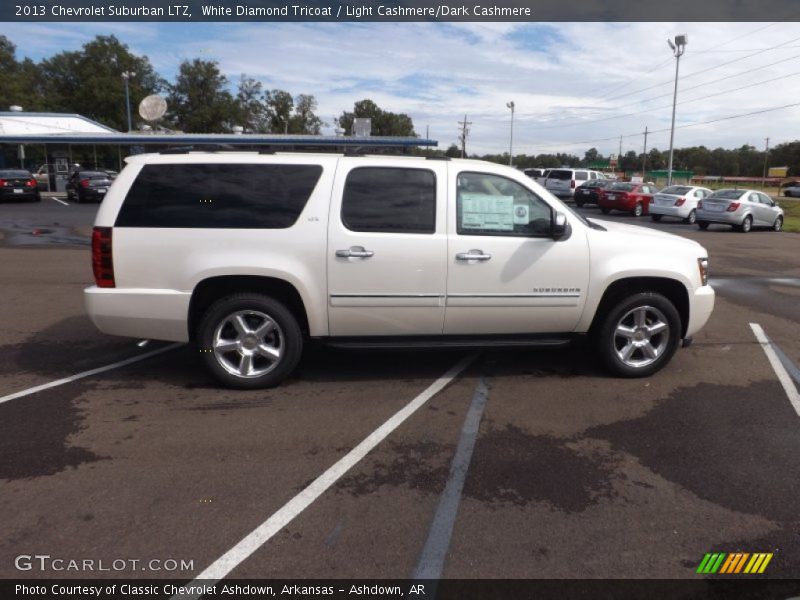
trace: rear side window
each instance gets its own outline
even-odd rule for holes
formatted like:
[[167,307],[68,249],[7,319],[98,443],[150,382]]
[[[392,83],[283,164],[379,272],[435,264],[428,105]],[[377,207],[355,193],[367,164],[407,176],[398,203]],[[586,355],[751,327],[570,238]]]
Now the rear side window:
[[116,227],[268,229],[281,229],[291,227],[296,221],[306,204],[322,173],[321,165],[227,164],[162,164],[145,166],[130,189],[117,218]]
[[431,170],[402,168],[361,167],[351,170],[345,183],[341,213],[342,222],[350,231],[393,233],[435,233],[436,198],[436,184],[435,175]]
[[576,171],[575,174],[575,179],[580,181],[584,181],[588,179],[588,173],[585,171]]

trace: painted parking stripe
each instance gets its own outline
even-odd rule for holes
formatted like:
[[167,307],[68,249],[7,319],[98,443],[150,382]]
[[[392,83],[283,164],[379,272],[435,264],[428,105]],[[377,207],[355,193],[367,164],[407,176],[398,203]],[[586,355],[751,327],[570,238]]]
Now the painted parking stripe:
[[55,201],[61,203],[62,205],[69,206],[70,204],[58,198],[51,196],[50,198]]
[[448,479],[429,530],[428,536],[411,579],[416,581],[441,579],[447,554],[450,544],[463,490],[482,418],[488,398],[488,391],[484,378],[479,378],[473,398],[467,413],[458,444],[450,469]]
[[[198,575],[193,582],[184,587],[200,587],[204,585],[212,585],[225,577],[301,513],[381,442],[400,426],[430,399],[443,389],[474,361],[478,354],[474,352],[457,363],[422,392],[375,430],[360,443],[288,502],[281,508]],[[202,594],[174,594],[173,600],[190,600],[199,598]]]
[[756,338],[760,344],[786,393],[793,407],[800,417],[800,394],[794,385],[790,376],[780,359],[773,348],[772,344],[759,324],[750,322],[750,326]]
[[158,349],[107,365],[86,371],[41,385],[0,397],[0,404],[19,398],[37,393],[45,390],[63,385],[81,379],[129,365],[172,350],[183,345],[182,343],[176,343]]

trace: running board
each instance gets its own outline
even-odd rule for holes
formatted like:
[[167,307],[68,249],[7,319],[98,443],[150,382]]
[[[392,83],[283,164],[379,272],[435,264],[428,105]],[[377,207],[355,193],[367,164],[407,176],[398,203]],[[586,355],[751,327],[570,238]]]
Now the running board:
[[440,336],[436,337],[414,336],[412,337],[392,337],[328,338],[323,338],[319,340],[330,347],[348,349],[441,349],[515,347],[545,347],[550,348],[569,346],[572,340],[571,336],[542,337],[536,336],[481,337],[459,336]]

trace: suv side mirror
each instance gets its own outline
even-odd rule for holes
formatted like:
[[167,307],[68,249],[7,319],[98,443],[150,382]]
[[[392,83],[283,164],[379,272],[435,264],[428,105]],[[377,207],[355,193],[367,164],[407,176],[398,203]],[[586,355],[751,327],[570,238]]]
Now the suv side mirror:
[[565,214],[561,212],[555,212],[553,218],[551,226],[551,234],[553,239],[557,240],[564,236],[567,233],[568,225],[567,219]]

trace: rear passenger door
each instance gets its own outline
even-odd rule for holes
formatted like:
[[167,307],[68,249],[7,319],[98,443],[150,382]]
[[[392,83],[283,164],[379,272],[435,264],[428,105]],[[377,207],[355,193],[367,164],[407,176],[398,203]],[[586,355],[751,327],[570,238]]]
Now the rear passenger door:
[[376,336],[441,334],[443,330],[446,277],[446,163],[434,161],[427,162],[391,159],[368,163],[358,158],[342,158],[337,169],[329,218],[327,261],[328,269],[328,310],[330,334],[336,336]]

